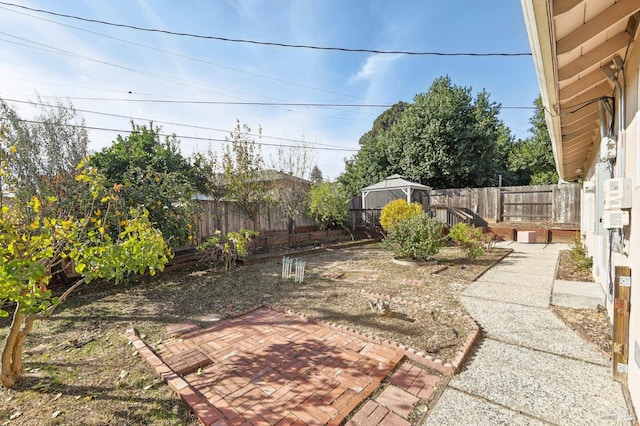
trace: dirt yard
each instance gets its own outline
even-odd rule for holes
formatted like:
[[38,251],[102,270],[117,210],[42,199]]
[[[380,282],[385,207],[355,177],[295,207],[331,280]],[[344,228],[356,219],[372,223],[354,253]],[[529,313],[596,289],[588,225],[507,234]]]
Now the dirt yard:
[[[612,354],[612,339],[611,326],[604,307],[600,307],[591,309],[577,309],[557,306],[553,306],[552,309],[556,315],[562,319],[567,325],[585,337],[593,344],[602,351],[607,354]],[[580,271],[575,269],[571,261],[569,251],[561,251],[560,256],[557,278],[572,281],[594,281],[590,272]]]
[[[165,330],[167,325],[191,320],[204,326],[212,319],[231,317],[243,310],[264,302],[276,304],[387,339],[397,341],[445,360],[451,360],[471,329],[457,295],[506,252],[497,249],[475,262],[468,262],[456,248],[445,248],[440,252],[438,265],[419,267],[398,266],[391,262],[391,253],[382,251],[377,245],[331,251],[307,257],[306,277],[303,284],[281,279],[281,263],[277,260],[239,268],[228,273],[212,270],[193,270],[168,273],[151,280],[114,286],[99,285],[86,288],[63,305],[52,319],[37,323],[27,341],[24,376],[15,390],[0,390],[0,421],[13,425],[93,425],[112,424],[197,425],[197,420],[139,357],[125,337],[125,328],[134,325],[147,341],[157,345],[168,336]],[[391,311],[388,316],[379,316],[368,306],[371,299],[389,299]],[[8,323],[4,318],[0,324],[0,339],[6,335]]]

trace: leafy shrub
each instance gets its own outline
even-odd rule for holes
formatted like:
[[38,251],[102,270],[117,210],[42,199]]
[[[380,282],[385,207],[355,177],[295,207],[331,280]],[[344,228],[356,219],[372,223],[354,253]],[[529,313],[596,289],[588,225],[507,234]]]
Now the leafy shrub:
[[406,200],[402,199],[398,199],[388,203],[388,204],[383,207],[380,218],[380,223],[385,231],[390,232],[393,226],[394,226],[403,220],[408,219],[423,212],[422,206],[418,203],[408,204]]
[[308,209],[310,216],[318,222],[320,229],[329,229],[342,227],[348,215],[348,210],[347,205],[350,199],[339,184],[334,182],[325,181],[312,186],[309,195],[309,204]]
[[463,249],[467,257],[474,260],[483,255],[485,249],[490,249],[493,242],[493,235],[485,235],[482,228],[478,228],[474,226],[470,226],[465,223],[459,223],[450,228],[449,233],[449,237],[455,244]]
[[593,263],[592,257],[587,257],[587,250],[581,239],[579,234],[576,234],[570,247],[570,255],[571,261],[575,269],[579,271],[587,271],[591,270]]
[[445,240],[442,235],[443,223],[434,218],[430,218],[426,213],[420,212],[409,217],[398,221],[393,225],[384,240],[384,247],[394,252],[395,256],[410,258],[414,260],[421,261],[426,260],[437,253],[444,244]]
[[223,236],[219,230],[216,231],[214,236],[204,243],[198,246],[198,250],[202,250],[206,253],[202,260],[206,259],[212,262],[216,265],[223,265],[225,270],[229,270],[235,263],[237,259],[246,256],[248,252],[247,244],[260,233],[250,230],[242,229],[236,232],[230,232]]

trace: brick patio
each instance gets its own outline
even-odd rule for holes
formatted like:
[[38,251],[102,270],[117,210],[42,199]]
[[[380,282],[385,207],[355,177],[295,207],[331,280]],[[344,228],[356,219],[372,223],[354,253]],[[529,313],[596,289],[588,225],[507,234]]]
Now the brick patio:
[[[354,333],[301,317],[261,308],[236,318],[225,320],[203,330],[190,323],[174,325],[167,329],[171,338],[162,343],[155,354],[131,331],[130,338],[142,357],[146,359],[191,408],[203,425],[304,425],[341,424],[349,414],[358,408],[349,423],[353,425],[397,424],[408,425],[407,417],[419,401],[427,401],[444,376],[435,371],[429,372],[409,361],[402,363],[405,352],[394,345],[385,345]],[[398,366],[374,400],[365,401]]]

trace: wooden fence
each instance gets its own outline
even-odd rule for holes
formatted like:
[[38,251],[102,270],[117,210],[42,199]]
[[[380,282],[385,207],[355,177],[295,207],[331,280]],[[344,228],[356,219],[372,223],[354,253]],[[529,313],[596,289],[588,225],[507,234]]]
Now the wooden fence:
[[[200,200],[200,204],[202,211],[196,219],[197,230],[194,243],[197,244],[206,240],[219,230],[224,234],[242,229],[248,229],[260,231],[261,233],[270,232],[287,231],[287,223],[275,208],[270,208],[262,207],[258,209],[255,221],[252,221],[234,202],[226,201]],[[316,223],[305,214],[303,214],[294,220],[294,232],[307,232],[315,228]]]
[[501,222],[529,222],[580,226],[580,184],[564,184],[560,185],[549,185],[475,188],[431,190],[431,206],[457,207],[473,215],[477,224],[483,224]]
[[[580,220],[580,184],[575,184],[526,186],[449,189],[432,190],[430,196],[430,210],[434,216],[453,214],[461,220],[481,226],[499,222],[536,223],[555,226],[559,225],[579,228]],[[204,200],[199,202],[203,211],[196,220],[198,227],[194,242],[198,244],[213,235],[216,230],[226,233],[244,228],[272,234],[281,233],[287,230],[287,223],[275,208],[260,207],[255,221],[250,220],[234,202]],[[351,217],[347,222],[354,230],[360,228],[375,228],[378,221],[379,210],[361,210],[360,199],[354,198],[349,206],[351,211]],[[315,230],[316,223],[304,213],[294,221],[294,233],[308,233]]]

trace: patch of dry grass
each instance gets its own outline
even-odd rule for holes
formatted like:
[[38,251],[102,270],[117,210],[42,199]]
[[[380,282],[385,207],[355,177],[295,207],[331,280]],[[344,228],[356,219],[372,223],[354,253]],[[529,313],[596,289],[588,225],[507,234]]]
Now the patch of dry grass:
[[[277,260],[239,268],[228,273],[212,270],[193,270],[170,273],[138,284],[86,288],[60,308],[52,319],[37,323],[27,342],[24,376],[15,390],[1,390],[0,419],[18,425],[68,424],[73,425],[112,424],[197,425],[197,420],[170,390],[140,358],[124,336],[125,328],[133,325],[145,336],[144,340],[154,345],[169,337],[164,329],[167,325],[188,320],[205,325],[204,317],[213,313],[227,318],[263,302],[276,304],[329,321],[342,324],[379,337],[400,342],[446,360],[452,359],[470,329],[458,296],[469,283],[505,252],[496,250],[474,263],[461,258],[462,254],[454,248],[444,248],[439,256],[439,265],[418,268],[395,265],[391,261],[391,255],[376,246],[365,246],[322,253],[306,257],[307,273],[303,284],[280,278],[281,266]],[[392,315],[380,318],[368,308],[372,293],[398,298],[391,302]],[[6,335],[8,324],[5,319],[0,324],[0,339]],[[341,278],[322,278],[328,272]],[[448,266],[436,275],[431,273]]]

